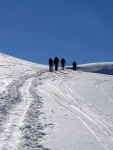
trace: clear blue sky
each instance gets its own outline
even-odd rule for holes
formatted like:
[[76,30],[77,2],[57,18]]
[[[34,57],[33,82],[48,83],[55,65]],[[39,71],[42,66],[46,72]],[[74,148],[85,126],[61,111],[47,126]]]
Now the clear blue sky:
[[109,62],[113,61],[113,0],[0,0],[0,52],[14,56],[19,58],[38,63],[43,64],[48,64],[49,57],[53,58],[58,55],[59,59],[64,57],[67,61],[67,65],[71,65],[74,60],[76,60],[78,64],[81,64],[97,62]]

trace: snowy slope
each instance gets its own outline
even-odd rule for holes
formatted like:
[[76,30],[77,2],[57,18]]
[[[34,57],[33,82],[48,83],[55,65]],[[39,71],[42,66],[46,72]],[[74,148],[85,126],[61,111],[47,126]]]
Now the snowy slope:
[[[112,69],[113,63],[102,63],[82,65],[78,67],[78,69],[76,72],[69,69],[63,70],[59,69],[59,71],[55,72],[48,72],[48,66],[41,65],[25,61],[12,57],[5,55],[0,53],[0,150],[113,150],[113,76],[108,74],[112,74]],[[99,73],[92,73],[97,72]],[[102,73],[104,74],[97,74]]]
[[[87,72],[91,72],[105,74],[113,75],[113,62],[101,62],[97,63],[92,63],[88,64],[78,65],[78,68],[76,69]],[[72,67],[67,67],[68,69],[72,69]]]

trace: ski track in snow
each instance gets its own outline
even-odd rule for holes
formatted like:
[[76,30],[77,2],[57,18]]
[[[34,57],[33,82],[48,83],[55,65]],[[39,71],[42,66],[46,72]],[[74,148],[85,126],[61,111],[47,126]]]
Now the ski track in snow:
[[[3,144],[2,149],[10,149],[8,148],[13,149],[11,148],[16,149],[17,144],[18,146],[19,138],[21,138],[21,136],[20,127],[21,127],[24,120],[24,118],[31,101],[31,97],[29,92],[29,88],[31,84],[32,78],[25,80],[23,84],[19,87],[19,90],[21,95],[21,99],[24,99],[18,104],[20,105],[15,106],[15,108],[11,111],[13,112],[10,112],[9,120],[6,125],[7,128],[4,131],[3,135],[5,135],[5,137],[3,137],[4,141]],[[16,142],[15,144],[15,140],[16,138]]]
[[105,84],[105,82],[111,82],[109,81],[105,81],[107,80],[103,81],[102,81],[95,84],[95,86],[98,90],[103,96],[107,97],[107,100],[108,102],[113,104],[113,99],[107,94],[108,93],[104,91],[102,87],[103,84]]
[[[37,100],[40,97],[36,96],[35,89],[35,79],[38,75],[40,79],[40,77],[43,71],[39,70],[36,74],[33,74],[29,76],[24,77],[22,80],[20,78],[20,83],[22,84],[16,85],[15,83],[16,88],[16,92],[18,96],[19,94],[18,100],[19,98],[19,102],[12,106],[14,107],[10,110],[10,111],[6,121],[5,124],[5,128],[4,126],[0,137],[0,149],[3,150],[10,150],[25,149],[30,148],[30,146],[27,145],[27,139],[29,137],[23,130],[28,129],[26,128],[31,128],[29,124],[27,125],[25,121],[26,120],[27,120],[26,116],[28,112],[29,108],[32,104],[33,103],[33,99],[37,98]],[[37,130],[38,135],[36,138],[36,140],[41,138],[45,134],[40,130],[44,127],[40,125],[40,122],[38,122],[39,126],[39,128],[37,128],[38,132]],[[48,149],[43,147],[38,141],[36,146],[35,144],[35,146],[37,150],[39,149],[48,150]],[[38,113],[40,114],[40,112],[37,112],[37,111],[39,108],[36,111],[36,112],[37,114],[34,114],[34,117],[38,116]],[[40,107],[41,106],[40,103],[42,103],[38,100],[38,106],[36,107]],[[26,140],[22,143],[21,144],[22,138],[23,136],[24,138],[22,139]],[[14,96],[12,93],[11,97],[14,98]],[[31,143],[31,149],[32,148],[32,144]],[[23,133],[25,134],[22,134]]]
[[[44,101],[40,95],[45,95],[53,101],[57,103],[67,111],[71,113],[74,117],[80,121],[83,125],[92,135],[97,141],[104,150],[113,150],[113,118],[110,110],[103,111],[103,107],[99,108],[95,106],[92,102],[93,97],[89,98],[87,92],[84,96],[84,92],[86,92],[92,88],[95,94],[100,98],[111,108],[113,108],[113,95],[108,93],[113,90],[112,84],[113,84],[112,76],[101,75],[97,78],[97,74],[86,73],[79,71],[74,72],[70,70],[60,70],[56,72],[48,72],[47,68],[43,69],[38,69],[33,73],[31,73],[33,68],[36,69],[33,65],[31,69],[26,69],[25,72],[21,71],[19,72],[20,76],[19,78],[15,77],[15,73],[4,73],[4,75],[0,77],[0,86],[3,87],[1,91],[1,99],[4,100],[4,103],[1,101],[0,111],[2,112],[0,126],[1,124],[0,135],[0,149],[3,150],[51,150],[51,148],[44,147],[43,142],[46,134],[51,135],[54,128],[54,122],[47,123],[47,118],[44,117],[45,114],[42,111]],[[0,66],[7,68],[12,65],[8,61],[4,61],[5,64]],[[84,87],[85,83],[89,84],[91,87],[82,91]],[[57,146],[54,150],[61,150]],[[16,66],[16,61],[14,61],[13,66]],[[18,61],[18,65],[22,65],[22,63]],[[109,88],[109,90],[106,89],[106,84]],[[14,78],[9,82],[8,80]],[[46,129],[48,132],[44,133]],[[6,92],[3,91],[7,88]],[[68,149],[63,150],[69,150]]]
[[[90,105],[85,102],[85,99],[81,98],[81,97],[78,93],[74,91],[70,88],[73,81],[73,80],[77,80],[76,79],[77,73],[72,81],[72,78],[69,83],[69,81],[65,79],[60,83],[59,88],[58,86],[57,88],[58,84],[56,86],[54,82],[58,81],[57,80],[57,78],[55,79],[53,79],[53,83],[52,84],[48,83],[47,82],[45,86],[49,86],[47,87],[52,89],[50,91],[52,90],[58,94],[53,94],[59,97],[59,94],[61,95],[61,99],[70,105],[68,107],[63,104],[62,103],[62,102],[55,99],[52,95],[53,95],[51,92],[49,95],[47,91],[46,93],[46,90],[41,89],[42,91],[54,100],[55,100],[62,105],[71,112],[76,114],[75,116],[81,120],[81,121],[95,137],[98,141],[103,147],[104,149],[109,150],[113,147],[113,133],[110,129],[109,127],[112,127],[113,129],[113,120],[112,120],[104,114],[100,114],[103,116],[102,118],[98,116],[99,115],[94,113],[97,111],[97,110]],[[109,99],[109,97],[106,93],[106,92],[101,89],[99,85],[99,89],[97,86],[98,91],[101,90]],[[61,73],[57,73],[55,74],[60,74],[60,77],[65,74]],[[74,108],[74,110],[73,111],[70,107]],[[66,83],[67,81],[68,85],[67,87]],[[72,73],[72,77],[73,79],[73,75]],[[106,120],[107,117],[107,122]],[[97,82],[96,84],[98,84]],[[109,119],[109,123],[108,121]],[[79,75],[78,76],[79,78]],[[81,76],[80,77],[81,79]],[[82,79],[83,81],[83,78]],[[44,81],[43,82],[44,84]],[[95,85],[94,86],[95,88]],[[74,111],[75,110],[77,111]]]

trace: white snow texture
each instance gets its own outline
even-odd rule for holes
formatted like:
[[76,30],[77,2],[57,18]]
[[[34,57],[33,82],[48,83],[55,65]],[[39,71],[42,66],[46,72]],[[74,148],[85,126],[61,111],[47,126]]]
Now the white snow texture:
[[78,66],[77,71],[73,71],[71,67],[66,67],[64,71],[59,67],[58,71],[49,72],[49,67],[15,58],[4,54],[0,53],[0,150],[113,150],[113,62],[109,63],[99,63],[80,65]]

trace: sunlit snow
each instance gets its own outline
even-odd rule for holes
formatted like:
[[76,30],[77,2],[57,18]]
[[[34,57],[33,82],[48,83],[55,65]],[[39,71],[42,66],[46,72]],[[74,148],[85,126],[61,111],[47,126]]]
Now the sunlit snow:
[[73,71],[71,67],[68,67],[63,70],[59,67],[58,71],[49,72],[48,66],[29,62],[6,55],[0,53],[0,150],[113,150],[113,62],[107,63],[93,63],[89,64],[79,65],[77,71]]

